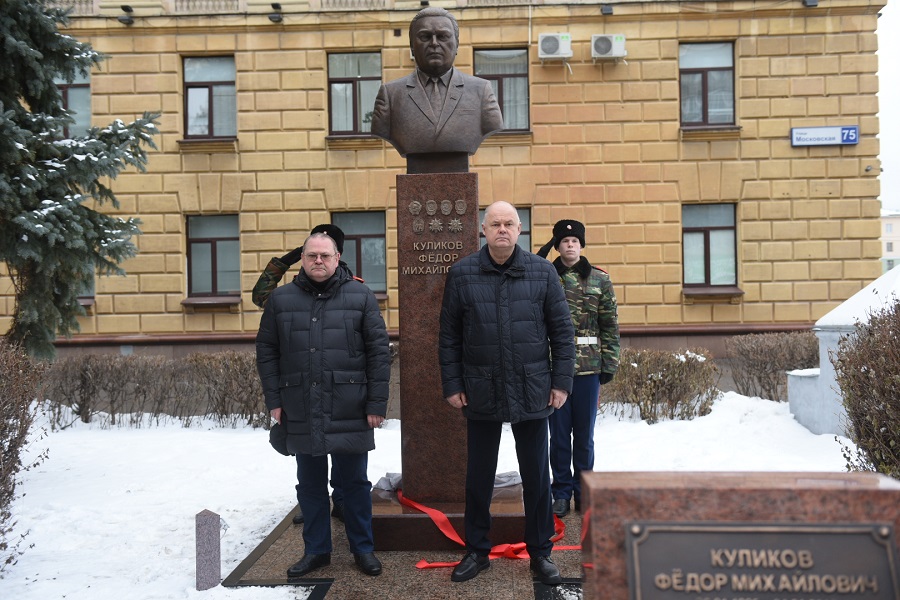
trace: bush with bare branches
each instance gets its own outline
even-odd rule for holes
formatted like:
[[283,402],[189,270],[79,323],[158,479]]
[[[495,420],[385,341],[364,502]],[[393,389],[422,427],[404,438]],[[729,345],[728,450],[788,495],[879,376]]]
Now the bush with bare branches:
[[867,323],[858,323],[853,334],[842,337],[835,352],[831,352],[829,358],[834,366],[836,381],[841,391],[849,422],[848,427],[850,438],[857,446],[857,453],[854,457],[846,450],[845,454],[850,470],[873,470],[900,480],[900,300],[891,306],[871,315]]
[[618,406],[626,410],[633,406],[639,410],[641,419],[651,424],[663,419],[688,419],[708,414],[714,401],[720,395],[717,386],[719,374],[718,369],[709,358],[707,350],[695,349],[673,352],[625,347],[621,349],[619,369],[613,381],[602,388],[601,398],[605,404]]
[[267,427],[269,422],[256,369],[255,353],[226,351],[214,353],[194,353],[181,360],[172,360],[159,356],[122,356],[114,354],[83,354],[61,359],[52,365],[47,378],[46,398],[50,399],[51,426],[61,429],[71,425],[71,414],[85,422],[99,422],[100,427],[123,426],[137,427],[178,419],[187,427],[198,417],[212,417],[219,425],[235,427],[241,424]]
[[16,522],[12,514],[12,504],[17,496],[16,491],[19,474],[41,463],[46,457],[46,451],[25,461],[23,455],[29,443],[33,442],[39,433],[31,430],[38,413],[36,399],[40,386],[40,379],[45,365],[28,358],[24,351],[8,342],[5,337],[0,337],[0,424],[0,575],[8,565],[15,564],[22,552],[21,547],[28,532],[20,533],[16,539],[11,539]]
[[726,349],[732,366],[732,374],[737,392],[746,396],[763,398],[775,401],[787,401],[787,371],[819,367],[819,350],[818,339],[812,331],[779,333],[750,334],[731,337],[726,340]]

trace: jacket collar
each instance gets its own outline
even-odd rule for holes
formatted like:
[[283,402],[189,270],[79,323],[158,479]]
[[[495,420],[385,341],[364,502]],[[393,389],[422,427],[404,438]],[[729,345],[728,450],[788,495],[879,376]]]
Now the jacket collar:
[[558,273],[561,277],[570,269],[575,270],[581,279],[587,279],[591,272],[592,267],[588,260],[583,256],[581,256],[578,262],[571,267],[566,267],[559,256],[552,262]]
[[[326,282],[326,286],[321,291],[322,294],[331,294],[340,286],[352,279],[352,274],[348,267],[342,262],[340,262],[333,276]],[[300,271],[294,278],[293,283],[305,291],[318,294],[319,290],[308,277],[302,267]]]
[[[517,244],[514,249],[509,268],[505,272],[512,276],[523,276],[525,269],[523,262],[523,251]],[[481,271],[500,272],[490,256],[488,246],[484,245],[479,252],[479,263]]]

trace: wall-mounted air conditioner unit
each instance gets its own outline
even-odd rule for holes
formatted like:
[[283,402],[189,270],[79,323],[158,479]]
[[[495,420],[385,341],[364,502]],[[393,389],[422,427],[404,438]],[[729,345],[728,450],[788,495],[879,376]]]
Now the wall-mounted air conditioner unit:
[[625,44],[626,39],[624,34],[593,34],[591,40],[591,54],[593,59],[613,59],[622,58],[627,55]]
[[538,45],[539,59],[565,59],[573,56],[571,34],[567,33],[548,33],[539,35]]

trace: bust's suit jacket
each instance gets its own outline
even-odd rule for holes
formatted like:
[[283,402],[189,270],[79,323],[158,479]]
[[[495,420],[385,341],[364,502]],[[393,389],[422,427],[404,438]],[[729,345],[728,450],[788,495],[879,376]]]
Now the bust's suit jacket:
[[501,112],[489,81],[463,73],[454,67],[440,116],[434,115],[426,92],[415,71],[409,75],[381,86],[375,101],[371,132],[392,144],[402,156],[417,153],[450,152],[465,152],[473,155],[485,137],[503,128]]

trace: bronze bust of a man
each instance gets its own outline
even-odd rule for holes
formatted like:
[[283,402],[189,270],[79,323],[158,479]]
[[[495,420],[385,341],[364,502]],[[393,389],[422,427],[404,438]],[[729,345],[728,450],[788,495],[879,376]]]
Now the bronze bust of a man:
[[410,45],[418,69],[409,75],[381,86],[375,101],[371,132],[391,143],[402,156],[436,153],[461,154],[467,163],[468,155],[474,154],[481,143],[487,136],[503,128],[501,112],[489,81],[463,73],[453,67],[459,44],[459,27],[454,17],[442,7],[428,7],[418,12],[411,22],[409,30]]

